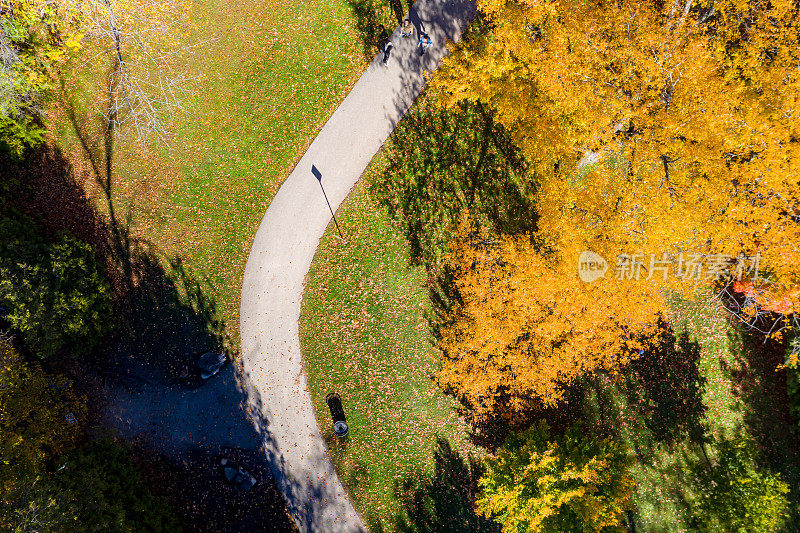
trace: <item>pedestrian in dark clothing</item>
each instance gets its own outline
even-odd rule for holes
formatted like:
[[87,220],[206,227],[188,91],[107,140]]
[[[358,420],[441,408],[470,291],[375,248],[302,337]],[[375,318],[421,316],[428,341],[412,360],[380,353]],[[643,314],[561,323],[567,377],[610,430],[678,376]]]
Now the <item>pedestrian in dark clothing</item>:
[[393,48],[394,47],[392,42],[388,41],[385,45],[384,47],[384,51],[383,64],[387,65],[389,57],[390,57],[390,53]]

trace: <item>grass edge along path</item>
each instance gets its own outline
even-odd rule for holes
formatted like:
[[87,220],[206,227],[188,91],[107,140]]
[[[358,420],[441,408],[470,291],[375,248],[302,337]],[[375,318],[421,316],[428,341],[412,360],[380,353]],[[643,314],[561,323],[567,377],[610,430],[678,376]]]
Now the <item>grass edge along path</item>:
[[[433,460],[438,438],[444,438],[461,458],[476,450],[466,440],[466,428],[456,415],[456,402],[442,393],[431,378],[435,365],[435,349],[432,343],[426,318],[430,308],[426,290],[424,268],[409,266],[409,249],[404,237],[387,212],[370,198],[365,183],[381,164],[379,155],[340,209],[337,217],[348,242],[341,241],[333,224],[327,228],[307,278],[300,323],[301,345],[316,418],[339,474],[359,511],[372,531],[394,531],[398,520],[408,519],[402,489],[418,485],[433,476]],[[334,436],[325,397],[328,392],[340,392],[351,431],[344,440]]]

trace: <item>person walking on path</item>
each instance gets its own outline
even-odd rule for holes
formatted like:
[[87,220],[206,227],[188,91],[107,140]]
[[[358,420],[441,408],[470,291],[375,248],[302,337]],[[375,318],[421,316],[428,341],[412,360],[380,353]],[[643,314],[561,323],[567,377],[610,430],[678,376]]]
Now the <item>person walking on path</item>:
[[401,28],[401,33],[402,37],[409,37],[413,34],[414,30],[413,24],[411,22],[407,17],[403,22]]
[[420,56],[424,54],[431,45],[432,41],[430,37],[427,33],[421,32],[419,38],[418,43],[420,51]]
[[387,65],[389,57],[390,57],[390,53],[394,46],[392,42],[391,41],[387,41],[383,49],[384,54],[383,61],[382,61],[384,65]]

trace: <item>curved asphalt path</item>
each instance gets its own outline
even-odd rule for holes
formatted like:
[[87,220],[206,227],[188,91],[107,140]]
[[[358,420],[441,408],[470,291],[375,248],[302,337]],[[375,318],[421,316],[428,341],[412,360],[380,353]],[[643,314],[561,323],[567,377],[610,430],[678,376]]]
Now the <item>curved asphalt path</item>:
[[382,52],[377,56],[327,122],[273,199],[257,231],[244,274],[240,309],[243,364],[250,413],[260,435],[274,475],[301,532],[348,533],[366,531],[337,475],[316,421],[303,367],[298,324],[305,278],[320,240],[331,218],[319,185],[311,172],[312,165],[319,169],[328,198],[334,210],[339,206],[425,84],[424,72],[433,72],[446,52],[445,41],[458,39],[476,12],[472,0],[419,0],[408,15],[419,31],[421,25],[434,42],[423,57],[418,55],[416,34],[410,38],[402,39],[397,28],[390,38],[394,45],[388,65],[382,65]]

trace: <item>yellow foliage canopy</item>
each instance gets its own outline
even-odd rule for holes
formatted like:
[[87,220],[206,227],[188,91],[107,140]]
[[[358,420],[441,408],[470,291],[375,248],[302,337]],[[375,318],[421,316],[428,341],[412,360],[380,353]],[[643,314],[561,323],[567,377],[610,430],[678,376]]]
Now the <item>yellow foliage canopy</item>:
[[482,514],[493,517],[502,524],[504,533],[532,532],[555,533],[582,531],[624,531],[624,511],[630,508],[634,481],[629,470],[633,461],[625,447],[613,441],[587,436],[584,428],[577,426],[571,428],[563,435],[551,437],[548,425],[540,423],[520,434],[512,434],[489,462],[486,472],[479,482],[482,490],[476,505]]
[[[489,28],[466,39],[446,60],[433,85],[448,105],[468,98],[491,104],[542,179],[537,196],[538,230],[529,243],[505,239],[496,247],[473,247],[462,236],[460,249],[450,259],[463,300],[447,316],[440,343],[444,356],[439,380],[480,414],[502,413],[506,401],[513,412],[537,403],[551,406],[561,398],[563,385],[581,374],[602,368],[611,369],[630,354],[633,335],[647,334],[664,304],[665,291],[692,293],[703,286],[737,290],[760,308],[790,315],[800,310],[800,12],[792,1],[692,0],[657,2],[642,0],[477,0]],[[578,280],[576,259],[583,250],[596,252],[613,266],[624,255],[641,254],[645,267],[661,260],[671,271],[667,277],[646,269],[640,282],[611,275],[590,284]],[[732,276],[746,258],[758,258],[760,281]],[[687,256],[706,262],[697,276],[675,275],[687,268]],[[713,263],[725,271],[722,276],[709,275]]]
[[[567,236],[582,245],[602,243],[610,257],[639,250],[649,254],[759,255],[769,283],[758,285],[755,299],[763,306],[786,314],[800,310],[800,139],[800,14],[792,1],[693,0],[659,3],[634,0],[603,2],[592,0],[478,0],[493,27],[487,35],[473,37],[451,55],[433,83],[451,104],[465,98],[486,101],[498,111],[499,120],[515,132],[517,142],[542,175],[546,175],[540,196],[541,236],[558,248]],[[601,161],[576,172],[577,160],[590,149]]]
[[663,307],[663,297],[658,282],[642,280],[639,284],[610,276],[588,285],[577,277],[578,254],[543,253],[527,240],[507,237],[491,244],[484,236],[470,234],[466,226],[462,226],[457,248],[446,260],[453,271],[461,300],[451,308],[441,329],[439,346],[444,354],[444,363],[438,377],[439,384],[446,390],[455,392],[478,418],[491,414],[509,416],[529,408],[554,406],[563,397],[563,387],[579,376],[600,369],[615,370],[641,347],[639,339],[655,332],[658,313]]

